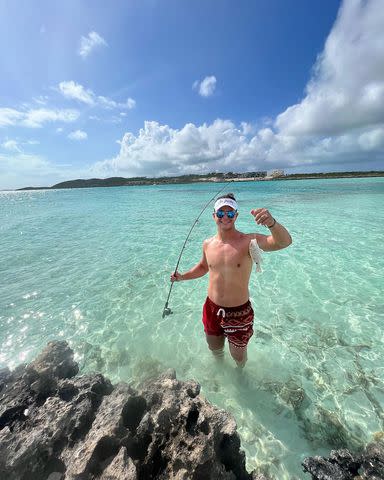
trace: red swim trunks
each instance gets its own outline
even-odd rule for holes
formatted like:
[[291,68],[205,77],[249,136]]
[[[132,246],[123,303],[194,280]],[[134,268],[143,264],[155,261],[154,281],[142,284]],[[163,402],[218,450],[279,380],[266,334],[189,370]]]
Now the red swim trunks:
[[254,313],[250,301],[242,305],[234,307],[222,307],[214,303],[207,297],[206,301],[203,307],[203,316],[202,320],[204,325],[204,330],[207,335],[211,335],[220,336],[225,335],[231,344],[239,348],[245,348],[253,334],[253,325]]

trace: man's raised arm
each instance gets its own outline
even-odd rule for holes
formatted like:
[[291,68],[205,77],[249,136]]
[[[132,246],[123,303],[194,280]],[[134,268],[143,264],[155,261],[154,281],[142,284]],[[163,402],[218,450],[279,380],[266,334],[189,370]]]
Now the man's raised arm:
[[267,209],[260,208],[251,210],[251,213],[257,223],[267,227],[270,231],[270,235],[256,234],[258,243],[261,249],[265,251],[276,251],[288,247],[292,242],[292,238],[286,228],[275,220]]

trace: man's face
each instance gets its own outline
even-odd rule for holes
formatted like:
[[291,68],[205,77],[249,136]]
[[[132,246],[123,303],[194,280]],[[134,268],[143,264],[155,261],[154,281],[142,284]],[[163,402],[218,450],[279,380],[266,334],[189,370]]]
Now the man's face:
[[218,227],[226,230],[232,228],[235,222],[238,215],[237,211],[234,216],[230,218],[227,213],[228,211],[230,216],[232,216],[235,211],[232,207],[228,206],[223,206],[215,212],[213,213],[213,217]]

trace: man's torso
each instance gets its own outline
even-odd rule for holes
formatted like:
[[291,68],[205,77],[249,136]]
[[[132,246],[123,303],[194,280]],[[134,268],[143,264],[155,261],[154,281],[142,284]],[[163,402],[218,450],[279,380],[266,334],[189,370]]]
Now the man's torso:
[[208,297],[215,303],[224,307],[229,307],[241,305],[248,301],[249,297],[248,285],[250,276],[252,269],[252,262],[249,252],[249,243],[252,237],[237,231],[237,235],[228,242],[224,242],[214,237],[205,241],[204,248],[209,270],[209,276]]

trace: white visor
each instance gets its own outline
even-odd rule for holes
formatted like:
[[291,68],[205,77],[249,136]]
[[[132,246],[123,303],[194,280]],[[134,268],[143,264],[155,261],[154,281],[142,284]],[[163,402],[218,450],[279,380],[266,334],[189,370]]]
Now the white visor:
[[214,210],[215,212],[224,206],[228,206],[232,208],[237,211],[238,207],[237,202],[234,200],[230,198],[221,198],[217,200],[214,205]]

